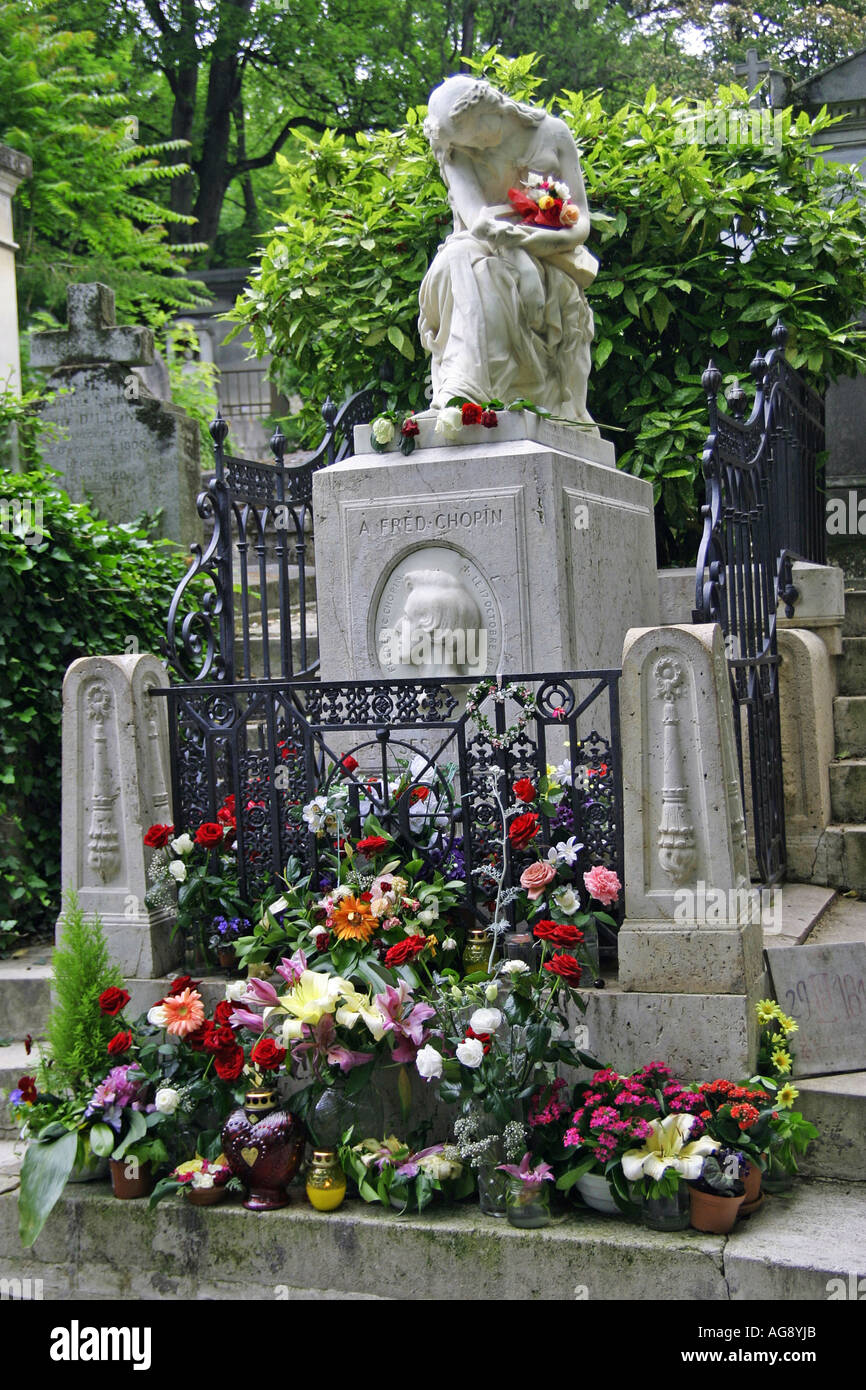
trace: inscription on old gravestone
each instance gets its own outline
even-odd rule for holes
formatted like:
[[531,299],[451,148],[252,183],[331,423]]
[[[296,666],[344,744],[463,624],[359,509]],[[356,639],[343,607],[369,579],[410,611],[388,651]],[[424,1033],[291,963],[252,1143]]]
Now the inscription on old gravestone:
[[792,1037],[795,1060],[794,1074],[799,1076],[828,1074],[866,1068],[866,944],[857,942],[768,949],[767,954],[776,998],[784,1012],[796,1020],[799,1029]]
[[136,370],[154,363],[153,335],[148,328],[115,325],[114,293],[105,285],[70,285],[67,290],[68,330],[32,334],[31,366],[51,369],[47,390],[61,392],[44,410],[44,418],[61,427],[56,437],[47,439],[42,446],[46,463],[62,475],[62,485],[75,501],[90,497],[104,518],[117,524],[132,521],[143,513],[161,513],[159,534],[187,545],[201,539],[201,523],[196,510],[196,498],[201,486],[198,425],[183,410],[152,395]]

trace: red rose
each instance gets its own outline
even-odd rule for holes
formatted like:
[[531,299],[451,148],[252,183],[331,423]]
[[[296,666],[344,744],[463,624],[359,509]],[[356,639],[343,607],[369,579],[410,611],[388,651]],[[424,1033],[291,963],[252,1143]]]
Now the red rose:
[[470,1027],[468,1027],[465,1036],[466,1040],[476,1040],[482,1043],[484,1055],[490,1052],[491,1046],[491,1035],[488,1033],[477,1033]]
[[166,846],[174,830],[173,825],[153,824],[144,835],[144,845],[153,848],[162,848]]
[[544,919],[536,923],[533,929],[533,934],[538,938],[544,940],[554,940],[557,933],[561,925],[550,919]]
[[190,1047],[192,1051],[199,1053],[205,1050],[205,1043],[206,1039],[209,1035],[208,1030],[209,1025],[206,1021],[194,1032],[187,1035],[184,1041]]
[[514,795],[521,801],[527,803],[533,801],[536,796],[536,788],[529,778],[524,777],[515,782],[513,786]]
[[350,773],[357,769],[359,765],[357,760],[351,755],[347,754],[341,759],[341,766],[345,771]]
[[107,1049],[108,1054],[112,1056],[120,1055],[127,1052],[132,1045],[133,1037],[131,1031],[122,1031],[114,1036],[108,1044]]
[[474,425],[481,423],[483,412],[481,405],[473,403],[465,403],[462,407],[462,422],[463,426]]
[[576,987],[581,980],[582,969],[576,958],[568,954],[562,953],[553,956],[551,960],[545,963],[544,969],[559,976],[565,983],[572,987]]
[[572,924],[560,924],[549,938],[555,946],[572,946],[581,943],[584,939],[584,934]]
[[410,798],[410,803],[414,804],[427,799],[430,793],[430,789],[425,786],[418,786],[411,791]]
[[101,994],[98,1001],[101,1014],[108,1016],[115,1016],[120,1013],[130,1000],[131,996],[124,988],[110,987]]
[[221,1080],[228,1081],[236,1080],[240,1075],[244,1067],[244,1053],[242,1047],[236,1047],[221,1054],[216,1054],[214,1064],[217,1075]]
[[419,426],[414,417],[408,417],[403,423],[401,430],[401,435],[405,437],[413,437],[419,435]]
[[214,1011],[214,1022],[219,1025],[228,1025],[235,1006],[230,1000],[222,1000],[216,1007]]
[[195,982],[190,975],[183,975],[174,979],[167,993],[167,997],[172,997],[181,993],[188,989],[198,989],[200,982]]
[[370,854],[375,854],[390,846],[391,840],[381,836],[371,836],[357,842],[356,848],[362,852]]
[[406,963],[418,956],[426,947],[426,937],[415,935],[406,938],[390,948],[385,955],[384,963],[387,968],[392,968]]
[[286,1049],[279,1047],[272,1038],[261,1038],[251,1051],[251,1060],[253,1065],[263,1070],[277,1070],[282,1066],[287,1054]]
[[211,823],[203,823],[196,832],[195,843],[209,848],[222,844],[224,836],[223,825],[213,822]]
[[508,833],[512,846],[518,850],[526,847],[539,832],[539,816],[535,813],[529,812],[518,816],[511,822]]
[[215,1023],[212,1025],[214,1030],[213,1036],[216,1043],[218,1051],[229,1051],[235,1044],[235,1037],[233,1029],[227,1024],[218,1025]]
[[225,807],[221,807],[217,813],[217,821],[223,826],[227,826],[231,828],[236,828],[236,819],[234,813]]
[[487,428],[492,428],[498,426],[498,418],[495,410],[489,409],[483,411],[481,417],[481,424]]

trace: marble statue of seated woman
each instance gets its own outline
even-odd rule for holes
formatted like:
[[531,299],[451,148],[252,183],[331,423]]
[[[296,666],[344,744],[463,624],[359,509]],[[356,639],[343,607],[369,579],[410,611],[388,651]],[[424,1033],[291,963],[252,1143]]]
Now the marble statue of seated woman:
[[[597,263],[583,246],[591,224],[576,145],[565,123],[540,109],[516,102],[482,81],[460,76],[448,79],[431,93],[425,129],[448,189],[455,230],[440,247],[424,279],[419,296],[421,340],[432,357],[433,409],[441,409],[454,396],[476,401],[527,399],[563,418],[592,423],[585,404],[594,321],[583,291],[596,275]],[[569,206],[559,226],[528,225],[509,197],[509,190],[531,190],[541,179],[567,186]]]

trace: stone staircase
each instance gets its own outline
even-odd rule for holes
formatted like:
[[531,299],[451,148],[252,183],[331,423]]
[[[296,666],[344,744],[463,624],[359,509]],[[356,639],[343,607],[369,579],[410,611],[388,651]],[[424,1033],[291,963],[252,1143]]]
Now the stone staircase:
[[842,656],[837,659],[838,693],[834,701],[835,758],[830,767],[830,785],[833,822],[825,829],[819,843],[816,864],[817,880],[866,894],[866,590],[846,590]]

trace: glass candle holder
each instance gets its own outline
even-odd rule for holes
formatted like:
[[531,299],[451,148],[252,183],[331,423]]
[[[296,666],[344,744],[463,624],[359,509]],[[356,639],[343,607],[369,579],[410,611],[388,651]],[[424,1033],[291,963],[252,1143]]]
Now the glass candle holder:
[[506,960],[514,960],[524,962],[530,969],[534,969],[536,940],[532,933],[527,930],[517,930],[506,933],[504,937],[504,955]]
[[518,1178],[509,1178],[506,1190],[506,1215],[510,1224],[521,1229],[538,1229],[549,1225],[551,1218],[549,1196],[546,1182],[528,1183]]

